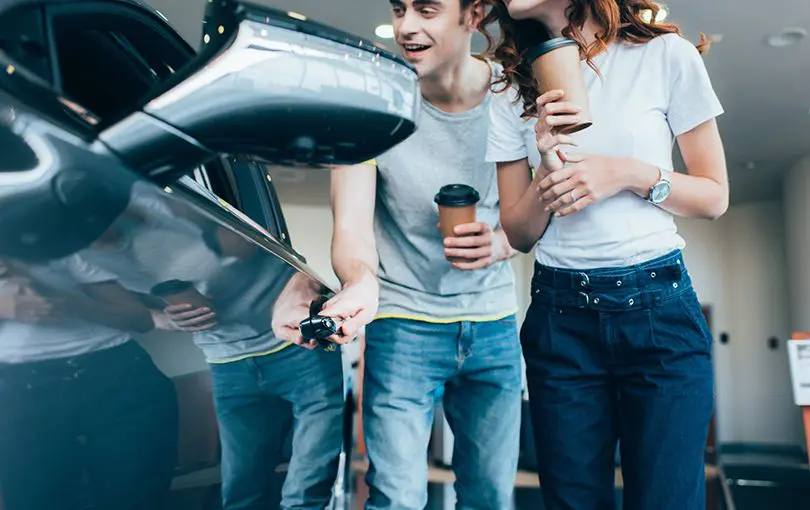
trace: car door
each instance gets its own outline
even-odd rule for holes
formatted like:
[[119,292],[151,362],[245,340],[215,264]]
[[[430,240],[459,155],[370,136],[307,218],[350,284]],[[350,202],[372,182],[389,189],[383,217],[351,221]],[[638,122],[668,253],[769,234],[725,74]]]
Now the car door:
[[[89,290],[98,282],[126,292],[129,311],[144,308],[157,318],[172,296],[156,295],[156,285],[181,282],[205,295],[218,313],[240,297],[242,285],[267,281],[266,289],[254,289],[243,309],[270,324],[277,300],[294,276],[311,277],[302,259],[291,251],[282,215],[258,175],[258,166],[249,159],[211,158],[200,167],[186,169],[187,178],[169,182],[151,180],[99,143],[98,134],[132,112],[193,55],[172,30],[155,14],[131,2],[89,2],[29,3],[10,13],[0,11],[0,27],[6,28],[0,54],[3,73],[0,77],[0,138],[10,149],[0,166],[0,261],[38,294],[87,298],[106,310],[111,302]],[[38,392],[4,407],[0,428],[0,452],[24,438],[35,438],[17,455],[0,455],[0,491],[9,510],[41,508],[29,499],[53,497],[51,508],[80,506],[87,496],[94,508],[112,508],[93,499],[117,486],[119,502],[146,492],[155,483],[154,474],[168,471],[167,478],[178,478],[203,469],[217,469],[217,432],[210,392],[203,383],[208,367],[190,339],[182,333],[153,330],[159,341],[151,343],[138,339],[151,355],[149,363],[137,357],[128,368],[143,377],[153,360],[163,374],[175,384],[177,399],[164,399],[170,388],[134,387],[125,395],[119,383],[135,376],[124,370],[94,385],[76,386],[83,372],[67,370],[70,377],[52,376],[61,404],[57,406]],[[92,311],[54,319],[24,350],[28,357],[12,358],[8,344],[0,341],[0,390],[25,381],[16,373],[49,372],[67,360],[79,367],[107,346],[83,344],[66,355],[59,347],[59,334],[91,339],[100,328],[112,338],[131,333],[110,325],[110,319]],[[164,409],[149,420],[150,438],[133,432],[126,420],[165,400],[177,403],[174,409]],[[73,444],[95,445],[105,440],[135,456],[114,458],[108,466],[103,464],[104,449],[95,455]],[[236,330],[245,329],[237,313],[221,313],[219,321]],[[135,467],[129,480],[115,478],[118,466]],[[177,457],[168,466],[163,459],[174,456],[167,438],[178,437]],[[68,273],[58,262],[79,260]],[[38,446],[51,445],[46,463]],[[11,281],[0,274],[0,288]],[[37,480],[25,487],[15,480]],[[192,387],[181,382],[194,375]],[[63,287],[54,284],[59,280],[71,280]],[[179,416],[178,425],[171,422],[173,412]],[[4,368],[18,365],[13,374]]]

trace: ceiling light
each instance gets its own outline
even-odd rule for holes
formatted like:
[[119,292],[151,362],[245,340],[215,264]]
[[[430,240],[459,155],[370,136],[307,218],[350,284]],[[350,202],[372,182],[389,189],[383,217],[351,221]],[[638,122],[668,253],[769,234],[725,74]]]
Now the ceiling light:
[[766,40],[766,44],[771,47],[780,48],[796,45],[800,43],[808,34],[807,31],[801,28],[788,28],[779,33],[769,36]]
[[306,21],[307,17],[306,16],[296,12],[292,11],[288,11],[287,14],[288,16],[301,21]]
[[[660,4],[656,4],[659,8],[657,16],[656,15],[655,23],[659,23],[664,21],[668,16],[668,9],[664,5]],[[643,21],[647,23],[652,23],[652,10],[643,10],[640,14]]]
[[393,26],[389,24],[384,24],[379,26],[375,30],[375,35],[382,39],[391,39],[394,37],[394,33]]

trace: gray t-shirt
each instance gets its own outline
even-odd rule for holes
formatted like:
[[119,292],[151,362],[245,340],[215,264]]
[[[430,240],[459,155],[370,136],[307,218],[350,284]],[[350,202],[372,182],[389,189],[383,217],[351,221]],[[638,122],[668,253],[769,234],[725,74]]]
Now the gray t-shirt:
[[375,232],[379,256],[380,300],[378,318],[404,318],[434,322],[477,321],[496,320],[516,312],[517,306],[512,268],[506,260],[480,270],[464,271],[455,268],[445,259],[442,235],[438,227],[438,207],[434,202],[434,196],[443,185],[455,183],[471,185],[481,194],[481,200],[478,205],[477,220],[497,229],[500,225],[496,165],[485,161],[488,132],[488,111],[491,98],[489,94],[481,104],[464,113],[445,113],[424,100],[418,129],[411,137],[376,159],[378,169],[375,221]]

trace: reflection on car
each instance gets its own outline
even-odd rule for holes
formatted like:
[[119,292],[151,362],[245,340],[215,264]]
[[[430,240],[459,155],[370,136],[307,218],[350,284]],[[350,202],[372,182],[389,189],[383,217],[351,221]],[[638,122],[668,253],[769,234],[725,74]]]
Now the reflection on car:
[[295,165],[301,170],[364,162],[402,141],[415,131],[420,99],[415,71],[399,58],[350,35],[269,9],[231,0],[208,3],[200,52],[194,52],[159,14],[135,0],[3,0],[0,4],[0,370],[0,507],[4,510],[97,509],[135,510],[217,508],[252,501],[272,507],[327,507],[340,493],[340,463],[350,446],[344,437],[345,381],[340,349],[319,347],[312,350],[278,341],[271,330],[275,319],[334,293],[295,250],[267,168],[271,165]]

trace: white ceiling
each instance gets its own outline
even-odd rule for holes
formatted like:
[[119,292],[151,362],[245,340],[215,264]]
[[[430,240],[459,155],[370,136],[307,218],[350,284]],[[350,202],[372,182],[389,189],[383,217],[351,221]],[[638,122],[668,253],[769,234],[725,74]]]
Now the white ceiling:
[[[779,196],[782,176],[801,156],[810,154],[810,37],[798,46],[778,49],[764,45],[765,38],[788,27],[801,27],[810,31],[810,0],[670,0],[668,4],[671,20],[681,24],[687,37],[696,42],[701,31],[711,35],[721,35],[722,39],[705,58],[714,85],[727,113],[720,118],[720,128],[725,143],[732,183],[732,200],[736,203]],[[390,20],[389,2],[385,0],[253,0],[272,7],[294,11],[364,37],[373,38],[374,27]],[[180,33],[195,45],[199,40],[205,0],[147,0],[165,15]],[[285,171],[276,178],[281,194],[294,193],[303,201],[315,200],[323,202],[327,177],[318,171],[306,176],[287,177],[289,190],[284,189]]]

